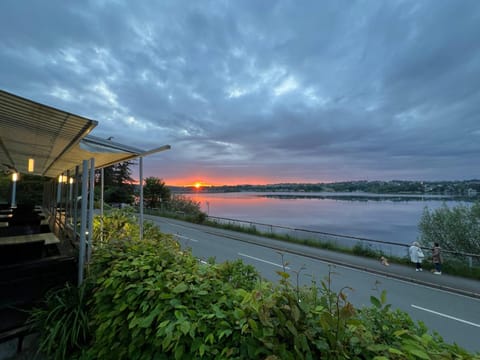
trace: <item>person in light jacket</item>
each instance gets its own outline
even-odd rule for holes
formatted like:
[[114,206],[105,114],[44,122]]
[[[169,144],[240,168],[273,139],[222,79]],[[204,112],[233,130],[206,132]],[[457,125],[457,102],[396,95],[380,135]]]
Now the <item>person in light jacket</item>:
[[410,247],[409,249],[409,253],[411,261],[416,264],[416,271],[423,271],[422,267],[422,263],[424,256],[424,254],[418,242],[414,242]]
[[435,270],[434,274],[438,275],[442,275],[441,274],[443,259],[441,253],[441,249],[438,242],[435,242],[432,251],[432,260],[434,264]]

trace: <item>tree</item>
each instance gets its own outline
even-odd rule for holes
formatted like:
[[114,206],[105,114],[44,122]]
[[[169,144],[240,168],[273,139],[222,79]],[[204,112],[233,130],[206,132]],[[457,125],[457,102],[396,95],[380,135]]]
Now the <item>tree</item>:
[[170,200],[170,190],[166,187],[164,182],[160,179],[156,177],[149,177],[145,179],[144,192],[144,202],[147,207],[154,208],[159,206],[162,202],[166,202]]
[[[104,168],[105,201],[108,203],[133,203],[134,186],[132,184],[131,171],[130,167],[134,163],[131,161],[127,161],[115,164],[111,166]],[[100,181],[100,176],[98,171],[96,179],[98,185]]]
[[447,250],[480,254],[480,202],[476,202],[472,206],[462,205],[450,208],[445,203],[438,209],[431,211],[426,207],[419,224],[421,242],[425,245],[431,246],[435,242],[439,242],[442,247]]
[[[105,186],[116,186],[120,187],[129,186],[133,180],[131,177],[131,171],[130,166],[134,164],[132,161],[126,161],[124,162],[118,163],[105,168],[104,169],[104,182]],[[101,181],[98,172],[97,182]]]

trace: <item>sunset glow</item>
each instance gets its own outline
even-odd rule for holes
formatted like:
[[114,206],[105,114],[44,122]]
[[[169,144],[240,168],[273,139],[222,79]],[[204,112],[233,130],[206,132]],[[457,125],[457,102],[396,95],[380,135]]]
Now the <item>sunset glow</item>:
[[[174,178],[166,177],[164,180],[167,185],[174,186],[184,186],[188,187],[190,186],[199,189],[206,187],[216,186],[231,185],[242,185],[244,184],[261,185],[284,182],[300,182],[299,179],[288,179],[289,181],[286,179],[270,178],[249,176],[241,177],[223,177],[219,175],[217,176],[206,176],[201,180],[188,178]],[[312,182],[308,180],[304,182]]]

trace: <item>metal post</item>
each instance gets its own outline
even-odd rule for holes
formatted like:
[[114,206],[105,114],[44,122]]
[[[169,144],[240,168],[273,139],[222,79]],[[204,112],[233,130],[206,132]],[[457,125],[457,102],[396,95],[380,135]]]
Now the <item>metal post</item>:
[[60,215],[61,217],[60,211],[61,191],[61,177],[63,177],[63,174],[56,179],[57,183],[57,192],[55,205],[54,210],[55,227],[60,225]]
[[61,192],[62,188],[61,183],[62,185],[63,174],[61,174],[57,180],[57,207],[61,200]]
[[94,188],[95,166],[95,159],[91,157],[90,164],[90,177],[89,196],[89,200],[88,223],[88,233],[87,262],[90,262],[91,260],[93,242],[93,226],[94,204]]
[[143,157],[139,157],[139,162],[140,170],[139,168],[140,184],[140,201],[139,205],[140,209],[139,226],[139,241],[143,240],[143,213],[144,209],[143,208],[144,204],[143,193]]
[[11,208],[16,208],[16,183],[17,181],[16,176],[18,176],[14,174],[12,180],[12,193],[11,204]]
[[[68,177],[68,175],[63,175],[62,178],[62,183],[65,183],[65,185],[62,185],[61,198],[60,203],[64,206],[61,209],[60,214],[60,218],[61,222],[60,223],[63,229],[67,228],[66,227],[67,221],[67,191],[66,180]],[[62,224],[62,215],[63,217],[63,227]]]
[[86,235],[87,221],[87,204],[88,196],[87,198],[88,182],[88,160],[83,160],[82,181],[82,192],[81,213],[80,236],[79,258],[78,265],[78,286],[82,285],[83,279],[83,274],[85,258]]
[[73,179],[71,176],[71,175],[70,171],[67,171],[68,183],[68,216],[70,220],[70,224],[71,222],[73,210]]
[[78,207],[77,200],[78,202],[79,184],[80,180],[79,171],[79,167],[78,164],[75,168],[74,192],[74,200],[73,205],[74,203],[73,220],[73,225],[75,241],[76,243],[77,239],[78,229],[77,230],[78,214]]
[[100,241],[103,242],[103,238],[104,212],[104,168],[102,168],[101,171],[101,183],[100,202]]

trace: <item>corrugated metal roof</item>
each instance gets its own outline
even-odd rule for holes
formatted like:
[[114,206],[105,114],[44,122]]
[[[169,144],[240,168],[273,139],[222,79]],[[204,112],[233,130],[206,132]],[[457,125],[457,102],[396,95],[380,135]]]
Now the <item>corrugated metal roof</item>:
[[[85,160],[95,158],[96,167],[103,167],[138,156],[143,150],[130,147],[91,136],[87,136],[98,122],[23,98],[13,94],[0,90],[0,164],[5,169],[13,169],[22,173],[27,173],[28,167],[28,159],[33,158],[35,162],[34,174],[50,177],[55,177],[67,170],[71,170]],[[87,148],[81,145],[81,141],[91,146]]]

